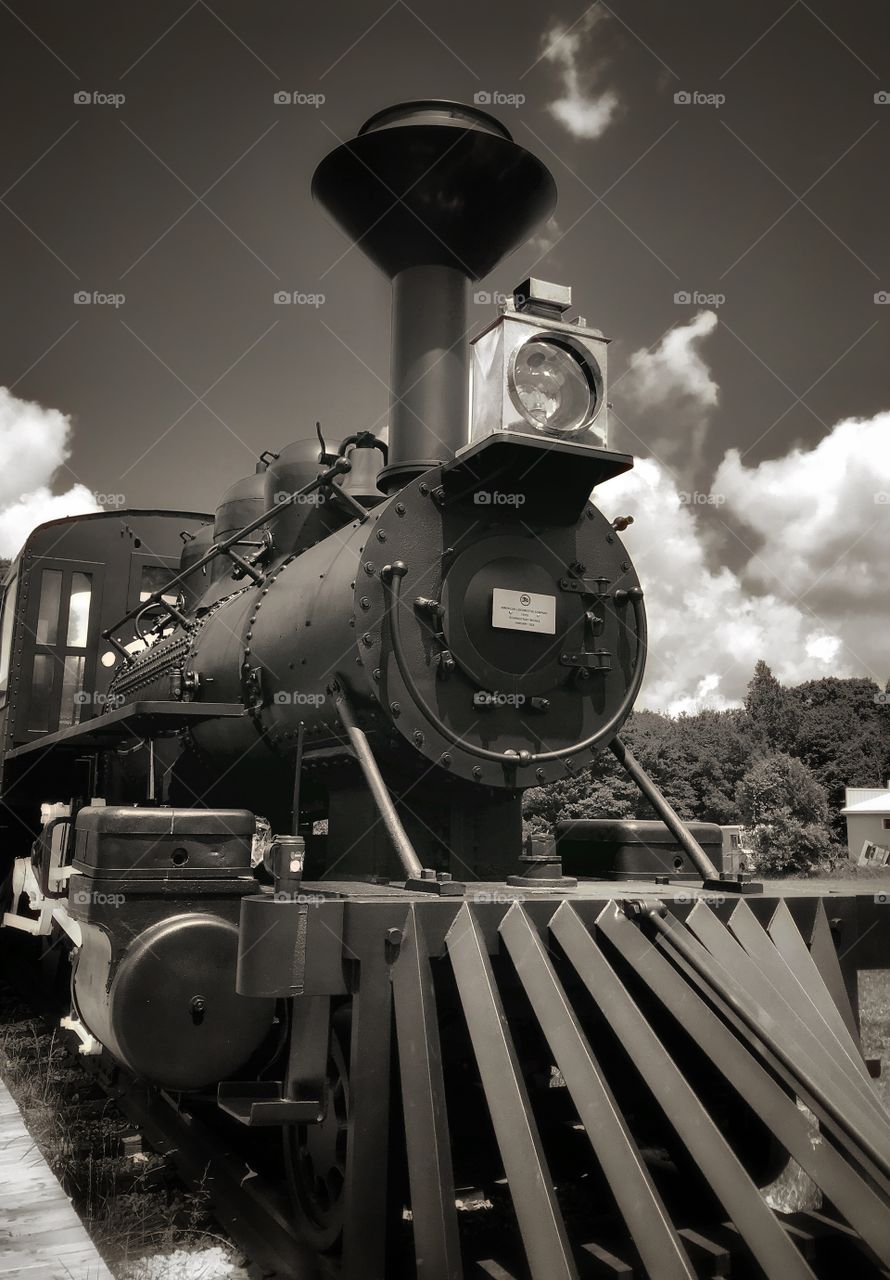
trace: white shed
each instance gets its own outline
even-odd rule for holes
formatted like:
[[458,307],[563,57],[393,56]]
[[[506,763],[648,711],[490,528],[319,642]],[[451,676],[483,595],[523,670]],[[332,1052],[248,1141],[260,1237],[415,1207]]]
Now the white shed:
[[847,823],[847,840],[850,857],[858,862],[866,841],[880,849],[890,851],[890,780],[885,788],[846,788],[846,802],[842,813]]

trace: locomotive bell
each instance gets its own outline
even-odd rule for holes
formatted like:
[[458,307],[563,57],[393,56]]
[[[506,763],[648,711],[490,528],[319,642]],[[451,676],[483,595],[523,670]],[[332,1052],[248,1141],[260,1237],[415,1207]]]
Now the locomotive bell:
[[502,314],[473,340],[472,391],[472,442],[478,441],[500,431],[608,448],[606,389],[607,341],[599,330],[588,328],[583,320],[566,321],[564,315],[571,305],[571,288],[528,278],[515,289]]
[[378,482],[388,492],[434,466],[450,460],[468,440],[469,349],[466,336],[468,283],[487,274],[507,254],[524,242],[537,224],[549,216],[556,203],[555,183],[545,164],[515,143],[500,121],[475,108],[445,101],[408,102],[382,111],[366,122],[355,139],[331,152],[315,170],[312,194],[393,283],[390,456]]

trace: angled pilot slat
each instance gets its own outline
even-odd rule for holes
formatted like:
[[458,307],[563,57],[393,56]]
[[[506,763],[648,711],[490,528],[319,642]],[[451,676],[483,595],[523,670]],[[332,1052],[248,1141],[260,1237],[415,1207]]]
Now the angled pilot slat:
[[[788,1216],[793,1225],[806,1229],[817,1243],[825,1240],[836,1244],[839,1238],[845,1239],[852,1244],[861,1244],[856,1237],[856,1233],[846,1224],[821,1212],[812,1210],[799,1212]],[[884,1260],[878,1260],[876,1274],[881,1277],[890,1277],[890,1271],[879,1263]]]
[[398,957],[391,970],[413,1221],[414,1241],[418,1276],[439,1280],[460,1280],[463,1274],[461,1260],[435,992],[425,941],[417,926],[415,906],[410,908]]
[[[810,1261],[815,1260],[816,1250],[815,1238],[811,1232],[787,1221],[782,1214],[781,1222],[782,1228],[791,1239],[795,1241],[803,1254]],[[716,1236],[725,1235],[730,1240],[735,1236],[742,1237],[735,1223],[725,1222],[713,1230]]]
[[614,1098],[535,928],[518,902],[513,904],[503,919],[499,929],[530,1002],[633,1239],[648,1271],[665,1280],[675,1277],[694,1280],[695,1273]]
[[[814,943],[818,930],[821,940],[827,935],[828,949],[821,952],[819,965],[807,947],[786,903],[780,900],[768,926],[768,933],[779,954],[818,1010],[871,1088],[872,1084],[862,1056],[858,1033],[843,983],[842,974],[822,902],[818,904],[814,929]],[[831,972],[835,995],[829,986],[824,969]]]
[[[853,1045],[832,1001],[828,995],[786,906],[781,904],[772,920],[791,955],[781,953],[770,933],[763,928],[746,903],[740,901],[733,910],[728,927],[770,983],[782,996],[840,1067],[849,1074],[861,1077],[864,1093],[872,1098],[885,1116],[859,1050]],[[794,940],[796,934],[799,946],[795,949]],[[780,913],[784,907],[784,921]]]
[[697,1264],[704,1280],[718,1280],[731,1275],[731,1256],[728,1249],[712,1240],[700,1232],[689,1228],[684,1228],[679,1232],[693,1259]]
[[770,977],[707,905],[697,903],[687,917],[686,926],[722,965],[725,973],[731,975],[736,996],[748,1011],[750,1017],[772,1042],[786,1054],[793,1069],[799,1071],[801,1079],[810,1079],[844,1120],[865,1150],[872,1150],[879,1166],[890,1173],[890,1121],[873,1092],[846,1059],[840,1060],[826,1045],[832,1042],[827,1030],[821,1037],[773,983]]
[[[789,1239],[762,1198],[758,1190],[577,914],[565,902],[552,917],[551,930],[642,1076],[668,1120],[692,1156],[770,1280],[789,1280],[793,1277],[813,1277],[813,1271]],[[606,917],[617,909],[611,904],[601,914]]]
[[392,990],[381,946],[379,955],[361,957],[359,988],[353,999],[349,1072],[351,1123],[345,1171],[344,1198],[343,1274],[351,1280],[384,1280],[386,1272],[387,1158],[389,1146],[390,1058],[392,1015]]
[[793,1051],[802,1064],[809,1063],[823,1081],[827,1081],[852,1112],[858,1109],[863,1119],[869,1117],[890,1136],[890,1120],[881,1105],[870,1081],[862,1076],[851,1058],[840,1045],[784,963],[762,927],[745,904],[741,903],[734,908],[728,929],[709,908],[697,904],[687,918],[686,925],[734,977],[744,990],[748,1000],[759,1003],[762,1020],[772,1022],[774,1035]]
[[[857,1016],[854,1009],[824,904],[820,899],[817,905],[809,948],[810,954],[847,1028],[856,1044],[860,1046],[860,1031]],[[854,991],[857,978],[852,979]]]
[[614,1280],[633,1280],[635,1268],[595,1242],[582,1245],[582,1250],[590,1259],[588,1271],[591,1277],[597,1277],[606,1280],[610,1277]]
[[493,1259],[480,1260],[475,1265],[475,1270],[472,1274],[472,1280],[482,1280],[482,1276],[487,1280],[518,1280],[512,1272],[508,1272],[503,1266]]
[[447,947],[509,1187],[529,1266],[534,1280],[575,1280],[577,1275],[531,1105],[481,930],[467,903],[460,910],[446,936]]
[[800,1067],[768,1034],[775,1021],[771,1016],[753,1017],[749,1003],[743,1000],[741,989],[719,962],[697,939],[672,916],[664,918],[657,914],[650,917],[658,931],[657,944],[660,951],[668,956],[690,984],[709,1004],[714,1006],[738,1035],[779,1077],[793,1094],[797,1094],[837,1142],[873,1181],[880,1192],[890,1200],[890,1180],[850,1132],[820,1088],[810,1079],[802,1079]]
[[829,1142],[814,1142],[809,1124],[793,1099],[698,995],[677,969],[660,953],[628,918],[615,909],[600,915],[597,925],[662,1005],[686,1029],[714,1065],[771,1130],[792,1157],[816,1183],[879,1257],[890,1262],[890,1212],[887,1204]]

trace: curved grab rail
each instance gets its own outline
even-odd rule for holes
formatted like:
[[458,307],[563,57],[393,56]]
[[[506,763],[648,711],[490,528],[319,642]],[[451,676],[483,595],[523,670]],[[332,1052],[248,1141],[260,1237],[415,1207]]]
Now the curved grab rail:
[[167,617],[171,617],[182,626],[188,621],[178,609],[163,602],[163,597],[193,574],[207,566],[220,554],[232,554],[232,549],[262,525],[270,521],[285,509],[319,488],[330,487],[334,496],[350,507],[360,520],[367,519],[368,512],[347,493],[333,483],[337,476],[349,472],[352,466],[345,457],[338,456],[332,465],[322,472],[312,481],[287,496],[240,529],[216,543],[199,559],[178,574],[101,633],[101,637],[109,643],[125,658],[130,656],[125,647],[112,634],[153,605],[164,604]]

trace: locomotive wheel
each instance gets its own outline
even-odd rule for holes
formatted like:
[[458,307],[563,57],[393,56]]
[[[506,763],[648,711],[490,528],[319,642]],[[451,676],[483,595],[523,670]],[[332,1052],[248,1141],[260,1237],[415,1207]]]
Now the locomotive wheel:
[[350,1010],[344,1009],[335,1014],[332,1021],[326,1080],[328,1107],[324,1120],[320,1124],[288,1126],[283,1130],[286,1177],[290,1197],[298,1216],[298,1230],[308,1244],[318,1252],[330,1252],[338,1245],[342,1231],[348,1119],[350,1095],[348,1070]]

